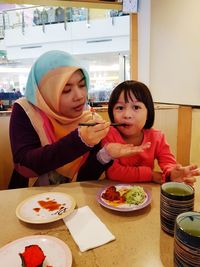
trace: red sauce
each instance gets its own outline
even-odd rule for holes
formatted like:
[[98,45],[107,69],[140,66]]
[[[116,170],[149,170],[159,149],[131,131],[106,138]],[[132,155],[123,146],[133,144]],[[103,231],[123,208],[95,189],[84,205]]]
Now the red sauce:
[[46,201],[42,200],[40,201],[38,201],[38,202],[41,207],[50,211],[54,211],[59,209],[61,206],[62,205],[58,203],[54,200],[50,200]]
[[40,210],[40,208],[33,208],[34,211],[39,212]]

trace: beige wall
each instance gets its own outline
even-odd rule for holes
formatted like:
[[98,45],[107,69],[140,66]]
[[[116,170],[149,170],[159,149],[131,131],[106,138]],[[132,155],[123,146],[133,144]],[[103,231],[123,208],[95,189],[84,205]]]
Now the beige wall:
[[200,47],[200,21],[199,17],[200,5],[200,0],[151,0],[151,18],[150,41],[150,85],[153,95],[154,101],[166,103],[187,104],[200,105],[200,92],[199,88],[200,82],[200,55],[199,51]]
[[167,141],[170,145],[172,151],[175,156],[177,155],[177,147],[178,125],[178,106],[170,107],[164,106],[166,107],[159,108],[158,106],[155,110],[155,119],[154,128],[162,130],[165,133]]

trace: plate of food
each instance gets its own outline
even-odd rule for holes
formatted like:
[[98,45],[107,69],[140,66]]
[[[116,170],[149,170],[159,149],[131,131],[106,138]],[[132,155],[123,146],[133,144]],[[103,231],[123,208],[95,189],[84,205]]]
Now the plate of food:
[[59,192],[48,192],[46,193],[38,194],[30,197],[26,199],[19,204],[16,209],[16,214],[19,219],[25,222],[37,224],[43,223],[47,223],[51,222],[56,221],[65,217],[71,213],[74,209],[76,205],[76,203],[73,197],[67,194]]
[[105,207],[113,210],[125,212],[129,211],[133,211],[141,209],[147,206],[151,203],[151,194],[149,190],[141,186],[136,185],[124,184],[118,184],[116,185],[112,185],[105,187],[99,191],[97,195],[97,199],[100,204]]
[[33,236],[29,236],[18,239],[6,245],[0,249],[0,258],[1,266],[10,267],[19,267],[23,266],[24,267],[34,266],[53,267],[72,267],[72,254],[67,244],[66,244],[61,240],[55,237],[46,235],[35,235]]

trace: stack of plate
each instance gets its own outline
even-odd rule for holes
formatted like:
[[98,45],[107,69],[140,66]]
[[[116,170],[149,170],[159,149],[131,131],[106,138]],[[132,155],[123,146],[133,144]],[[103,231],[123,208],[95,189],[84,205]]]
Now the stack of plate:
[[181,213],[189,211],[192,211],[194,206],[194,193],[193,189],[189,186],[184,184],[179,183],[181,187],[182,186],[186,186],[190,188],[189,189],[191,188],[191,193],[187,195],[178,195],[172,194],[166,191],[165,189],[165,185],[161,187],[160,204],[160,210],[161,228],[166,232],[171,235],[174,235],[174,230],[175,220],[177,216]]
[[174,266],[195,267],[199,267],[200,265],[200,213],[198,212],[186,212],[181,214],[177,217],[175,226],[174,245]]

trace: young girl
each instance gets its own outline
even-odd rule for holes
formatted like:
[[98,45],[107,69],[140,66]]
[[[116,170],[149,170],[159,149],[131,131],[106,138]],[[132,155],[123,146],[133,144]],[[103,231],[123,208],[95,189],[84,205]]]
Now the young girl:
[[[192,185],[195,181],[195,176],[200,174],[196,165],[192,165],[184,167],[177,163],[173,154],[171,153],[170,148],[165,139],[164,134],[160,131],[152,128],[154,121],[154,106],[151,94],[147,86],[140,82],[134,81],[125,81],[118,85],[113,91],[110,97],[108,111],[111,122],[122,123],[127,126],[110,127],[109,133],[102,141],[103,145],[113,142],[124,144],[132,144],[135,146],[139,146],[147,142],[151,142],[151,146],[141,153],[132,156],[115,159],[112,165],[107,170],[107,178],[122,182],[148,182],[152,181],[157,183],[161,183],[167,181],[174,181],[185,182]],[[158,172],[154,171],[154,161],[156,158],[162,171],[163,172]]]
[[[87,90],[89,86],[89,79],[88,74],[84,68],[70,55],[62,51],[50,51],[39,57],[33,65],[29,74],[24,97],[16,101],[13,108],[10,123],[10,138],[14,164],[15,169],[10,183],[9,188],[23,187],[28,185],[28,178],[37,177],[36,185],[44,185],[75,181],[79,170],[83,166],[89,157],[91,163],[94,168],[90,170],[94,177],[100,175],[110,163],[105,157],[105,147],[98,152],[100,148],[99,143],[109,130],[109,123],[96,116],[94,119],[92,114],[88,109],[86,104],[87,100]],[[99,123],[92,127],[79,127],[79,123],[95,121]],[[122,154],[118,153],[117,157],[127,153],[130,154],[137,150],[130,145]],[[80,180],[87,179],[84,172],[78,176]],[[110,158],[112,158],[112,152],[113,144],[108,147]],[[144,149],[140,147],[136,149]]]

